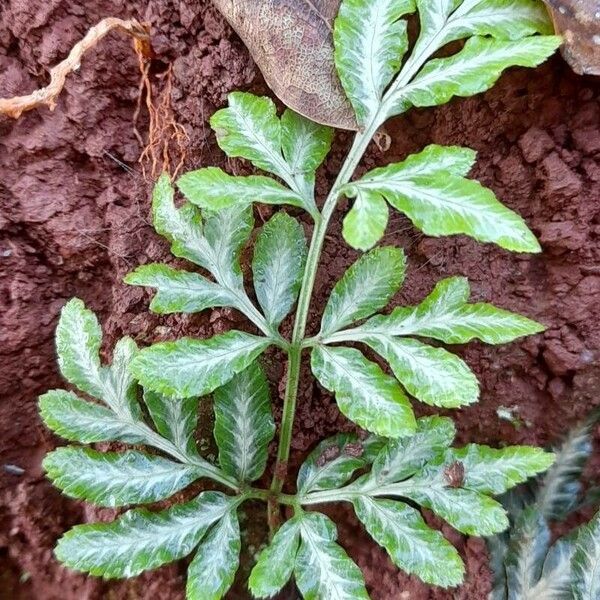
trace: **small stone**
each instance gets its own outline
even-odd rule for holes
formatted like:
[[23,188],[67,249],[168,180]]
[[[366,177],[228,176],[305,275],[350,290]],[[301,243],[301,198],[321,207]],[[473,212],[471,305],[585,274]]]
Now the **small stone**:
[[540,231],[539,240],[546,246],[568,249],[569,250],[576,250],[584,246],[587,238],[586,232],[578,230],[575,223],[571,221],[563,222],[551,222],[543,224],[539,227]]
[[6,472],[13,475],[22,475],[26,472],[25,471],[24,469],[16,465],[10,464],[4,464],[3,467],[5,472]]
[[582,183],[580,179],[559,156],[555,151],[543,160],[542,165],[543,170],[546,176],[545,186],[547,195],[550,196],[556,195],[565,198],[572,198],[581,192],[582,188]]
[[595,128],[591,129],[580,129],[573,132],[572,135],[575,146],[585,154],[588,155],[594,154],[600,151],[600,130]]
[[518,143],[524,158],[529,163],[533,163],[538,161],[545,156],[556,146],[554,142],[547,132],[536,127],[531,127],[526,133],[521,136]]
[[552,340],[547,343],[547,346],[543,353],[543,356],[551,372],[558,377],[566,376],[571,371],[575,371],[579,365],[579,355],[571,352],[564,347],[563,343],[559,340]]
[[560,399],[564,395],[566,388],[564,381],[560,378],[556,377],[551,379],[548,385],[548,391],[553,399],[556,400]]

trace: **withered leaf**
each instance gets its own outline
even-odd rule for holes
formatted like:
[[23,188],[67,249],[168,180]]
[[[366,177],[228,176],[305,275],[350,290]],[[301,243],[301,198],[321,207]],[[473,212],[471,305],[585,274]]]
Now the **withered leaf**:
[[342,0],[212,0],[244,42],[274,93],[287,105],[297,112],[317,122],[338,128],[356,130],[357,125],[353,110],[344,92],[335,69],[333,46],[333,22]]
[[545,0],[553,20],[556,32],[564,36],[564,44],[562,48],[562,53],[565,59],[577,74],[600,75],[600,3],[596,0]]

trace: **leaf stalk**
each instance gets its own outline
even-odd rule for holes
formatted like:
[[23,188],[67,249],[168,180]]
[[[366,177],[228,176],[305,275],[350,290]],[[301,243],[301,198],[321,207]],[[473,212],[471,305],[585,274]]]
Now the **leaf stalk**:
[[[356,134],[353,144],[323,206],[320,216],[315,215],[315,226],[307,259],[295,319],[295,323],[291,342],[288,352],[288,374],[285,392],[277,460],[271,487],[273,494],[277,495],[281,493],[286,477],[299,383],[302,349],[319,344],[319,336],[304,339],[306,326],[320,258],[330,220],[334,212],[343,187],[349,183],[372,139],[379,128],[389,115],[389,105],[395,91],[407,84],[435,49],[435,41],[444,31],[440,31],[424,48],[416,47],[397,78],[384,97],[378,109],[373,115],[369,124]],[[272,533],[277,528],[270,509],[269,523]]]
[[[306,263],[301,290],[299,296],[292,339],[288,351],[287,379],[284,400],[276,465],[270,489],[273,497],[281,499],[281,493],[286,478],[297,400],[301,369],[302,351],[306,346],[305,334],[316,277],[326,235],[331,217],[335,211],[341,190],[351,179],[377,129],[377,119],[375,118],[371,126],[356,135],[351,149],[325,202],[319,217],[315,219],[315,224]],[[269,511],[269,525],[272,533],[277,529],[277,508],[272,506]]]

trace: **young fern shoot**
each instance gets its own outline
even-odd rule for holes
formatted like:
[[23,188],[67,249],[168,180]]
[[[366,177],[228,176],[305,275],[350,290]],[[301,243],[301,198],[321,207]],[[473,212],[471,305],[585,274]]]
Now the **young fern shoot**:
[[[280,118],[271,99],[235,91],[210,123],[226,156],[245,159],[265,174],[235,176],[213,166],[183,174],[175,184],[187,202],[177,209],[171,180],[164,174],[155,185],[152,204],[154,227],[171,242],[171,252],[202,270],[181,270],[159,264],[140,265],[125,282],[157,290],[149,308],[160,314],[199,312],[212,307],[231,307],[246,317],[255,332],[231,331],[206,339],[183,338],[140,349],[126,337],[115,348],[112,366],[102,366],[98,355],[101,333],[95,316],[76,298],[64,307],[57,332],[59,362],[64,378],[98,404],[61,389],[46,393],[39,402],[45,423],[62,437],[80,444],[116,441],[154,449],[104,453],[78,446],[57,449],[44,460],[49,477],[66,494],[104,506],[130,506],[165,500],[199,478],[211,479],[222,491],[207,491],[156,513],[135,507],[111,523],[76,526],[59,541],[56,554],[68,567],[102,577],[130,577],[196,552],[188,570],[187,597],[192,600],[221,599],[233,582],[241,547],[237,508],[249,498],[267,501],[273,537],[253,569],[248,585],[254,598],[272,597],[293,576],[304,599],[369,598],[360,570],[336,542],[336,526],[324,515],[307,509],[327,502],[349,502],[373,539],[387,550],[395,565],[433,585],[451,587],[461,583],[465,569],[455,548],[423,519],[417,506],[430,509],[463,534],[489,536],[508,527],[506,512],[494,497],[550,467],[554,455],[525,445],[498,449],[473,444],[453,449],[454,425],[445,417],[415,418],[412,401],[453,409],[478,401],[478,381],[464,361],[446,349],[428,344],[423,338],[454,345],[476,339],[495,345],[544,330],[541,324],[486,303],[469,303],[469,282],[461,276],[443,279],[420,304],[381,314],[403,283],[407,263],[401,248],[375,247],[385,232],[390,206],[406,215],[427,236],[463,234],[518,252],[539,252],[540,246],[521,217],[501,204],[491,191],[467,176],[476,158],[472,149],[432,145],[398,163],[372,170],[357,180],[351,179],[372,137],[386,120],[415,106],[432,106],[489,89],[507,66],[537,66],[559,46],[541,2],[524,0],[343,0],[334,27],[335,59],[341,81],[361,127],[323,205],[315,200],[315,173],[328,154],[334,132],[285,109]],[[284,493],[302,358],[309,354],[313,375],[335,397],[341,412],[363,430],[360,434],[340,434],[322,442],[307,458],[299,472],[295,494]],[[344,220],[343,236],[352,247],[366,252],[339,280],[328,299],[317,335],[306,336],[307,321],[317,269],[330,220],[341,196],[354,200]],[[275,431],[268,386],[259,358],[272,345],[287,354],[287,376],[276,463],[270,489],[254,487],[265,471],[269,445]],[[284,204],[307,212],[313,222],[310,244],[298,219],[281,209],[261,228],[254,246],[252,269],[256,304],[245,285],[239,258],[254,229],[252,203]],[[198,398],[212,394],[214,399],[217,465],[200,455],[194,442]],[[417,11],[422,29],[410,52],[404,16]],[[278,329],[297,303],[292,336],[286,340]],[[431,57],[457,39],[467,42],[451,57]],[[390,369],[384,369],[364,355],[364,346],[380,356]],[[281,505],[292,507],[294,516],[280,527]]]

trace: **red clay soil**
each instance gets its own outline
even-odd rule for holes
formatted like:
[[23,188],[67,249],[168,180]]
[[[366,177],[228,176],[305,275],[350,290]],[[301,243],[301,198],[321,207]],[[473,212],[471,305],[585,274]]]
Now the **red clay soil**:
[[[140,263],[169,259],[168,248],[148,224],[148,190],[136,162],[141,150],[132,129],[139,74],[129,40],[113,34],[85,58],[79,72],[70,78],[54,114],[45,109],[26,114],[17,121],[0,119],[0,598],[47,600],[127,599],[176,600],[183,598],[185,564],[172,565],[130,581],[108,583],[68,572],[53,559],[52,548],[58,536],[75,523],[111,518],[115,511],[95,509],[63,498],[43,477],[39,461],[58,442],[39,422],[35,400],[42,391],[63,385],[56,369],[52,335],[60,307],[72,296],[82,297],[100,316],[106,333],[105,351],[123,334],[133,335],[141,344],[185,334],[208,336],[241,323],[236,315],[223,310],[187,317],[158,317],[148,313],[149,293],[122,285],[122,276]],[[371,147],[365,168],[399,159],[429,143],[466,145],[480,151],[473,175],[492,188],[506,204],[524,216],[545,249],[540,256],[519,256],[460,237],[430,240],[417,233],[404,218],[394,215],[384,242],[404,247],[410,260],[407,281],[396,303],[417,302],[443,277],[460,274],[471,279],[474,298],[527,314],[547,325],[547,333],[499,348],[474,343],[457,350],[477,373],[483,389],[478,405],[454,413],[462,442],[551,444],[600,401],[600,86],[597,79],[575,76],[557,56],[536,71],[512,70],[491,92],[432,110],[414,111],[388,125],[393,144],[387,154]],[[86,0],[3,0],[0,9],[0,97],[26,93],[47,82],[46,73],[94,23],[106,16],[137,17],[151,23],[158,71],[173,63],[173,105],[176,117],[191,135],[187,167],[226,164],[207,126],[207,118],[234,88],[265,92],[264,84],[242,44],[206,0]],[[491,585],[484,542],[466,539],[444,526],[444,532],[456,543],[467,563],[466,584],[457,591],[433,590],[398,572],[362,531],[348,510],[335,508],[342,543],[362,567],[373,599],[485,599]],[[332,399],[315,384],[305,366],[290,466],[293,475],[306,452],[320,439],[350,425],[340,416]],[[335,281],[357,256],[340,240],[341,206],[326,246],[309,325],[314,330],[325,299]],[[263,514],[261,506],[247,510],[244,531],[251,551],[261,543]],[[277,414],[280,410],[285,373],[279,356],[266,357]],[[321,193],[333,178],[349,139],[341,134],[328,164],[319,178]],[[516,425],[497,416],[499,406],[513,412]],[[600,478],[600,460],[588,469],[591,481]],[[232,598],[248,598],[242,579]]]

